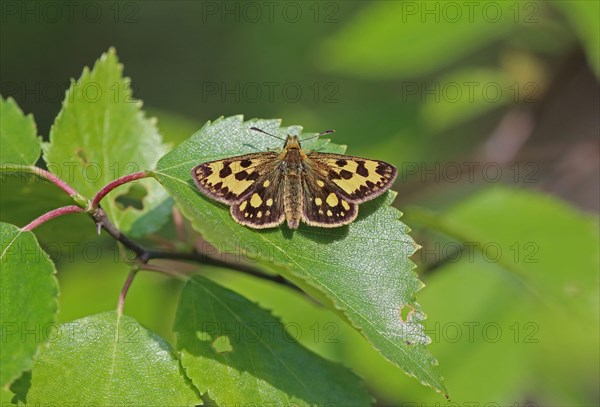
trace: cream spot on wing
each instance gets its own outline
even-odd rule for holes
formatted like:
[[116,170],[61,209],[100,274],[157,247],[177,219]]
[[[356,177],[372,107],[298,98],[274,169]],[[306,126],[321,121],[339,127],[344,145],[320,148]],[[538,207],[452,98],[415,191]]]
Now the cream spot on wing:
[[320,215],[323,215],[324,213],[322,209],[319,209],[318,212]]
[[343,207],[345,210],[349,210],[350,209],[350,205],[344,200],[342,200],[341,203]]
[[323,201],[322,203],[322,199],[317,197],[316,199],[315,197],[315,204],[318,206],[322,205]]
[[339,201],[335,193],[330,193],[327,198],[326,200],[327,204],[331,207],[334,207],[338,205]]
[[325,185],[323,181],[319,180],[317,180],[317,185],[320,187],[324,187],[324,185]]
[[260,196],[256,193],[254,193],[251,198],[250,203],[251,206],[255,208],[258,208],[262,203],[263,202]]
[[269,198],[268,200],[267,198],[266,205],[269,207],[271,207],[273,203],[273,199],[271,198]]
[[268,216],[266,217],[270,216],[271,213],[270,210],[267,210],[265,214],[265,216]]
[[339,214],[339,216],[343,216],[341,217],[345,216],[345,212],[341,211]]
[[265,188],[269,186],[270,185],[270,181],[269,180],[265,180],[263,184],[263,188],[264,186]]
[[365,163],[365,167],[368,171],[369,175],[368,178],[373,179],[374,177],[377,178],[381,178],[381,176],[380,175],[376,173],[376,170],[379,165],[379,163],[374,161],[366,160]]
[[327,216],[331,217],[333,214],[331,210],[327,210]]
[[244,212],[244,217],[246,217],[246,219],[249,215],[249,214],[247,211],[245,214]]
[[247,205],[247,201],[242,202],[239,206],[239,210],[243,212],[245,209]]
[[262,216],[262,211],[258,211],[257,215],[256,213],[257,218],[261,218]]
[[360,188],[361,184],[357,183],[356,179],[344,180],[346,179],[336,179],[332,181],[338,186],[345,192],[349,194],[353,194],[355,192]]

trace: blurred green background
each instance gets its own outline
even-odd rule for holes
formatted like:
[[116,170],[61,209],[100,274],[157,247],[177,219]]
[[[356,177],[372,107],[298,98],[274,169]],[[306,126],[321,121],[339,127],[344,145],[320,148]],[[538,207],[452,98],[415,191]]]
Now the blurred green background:
[[[390,161],[399,168],[396,206],[406,214],[404,221],[415,230],[413,236],[426,249],[413,257],[426,287],[417,298],[427,313],[432,352],[438,359],[453,403],[584,406],[600,404],[598,348],[598,263],[596,222],[587,223],[599,210],[598,77],[600,70],[600,7],[597,1],[415,2],[388,1],[256,2],[127,1],[117,2],[6,2],[2,3],[0,52],[1,95],[14,98],[25,113],[33,113],[40,134],[46,138],[70,81],[113,45],[133,82],[134,95],[157,120],[164,140],[176,146],[209,120],[238,113],[248,118],[283,118],[283,125],[299,124],[312,133],[335,128],[334,141],[348,145],[348,153]],[[455,214],[476,195],[505,184],[565,201],[547,213],[566,214],[559,238],[580,250],[564,256],[592,256],[589,262],[566,264],[538,272],[550,281],[568,273],[587,290],[575,315],[558,303],[548,305],[522,287],[503,267],[478,256],[448,262],[448,239],[419,220],[423,209]],[[290,290],[221,270],[203,269],[216,279],[303,328],[302,343],[329,358],[341,361],[363,377],[380,405],[444,405],[447,401],[383,360],[360,336],[331,313]],[[61,322],[114,308],[127,271],[112,241],[99,239],[85,215],[75,215],[41,226],[36,233],[56,261],[61,285]],[[125,311],[173,342],[171,329],[180,284],[161,276],[142,272],[131,289]],[[2,179],[2,220],[22,225],[46,210],[61,204],[65,200],[51,185],[16,176]],[[530,233],[537,225],[519,230],[521,222],[540,213],[533,202],[527,212],[497,212],[498,199],[488,206],[495,216],[489,228],[509,235]],[[171,223],[147,240],[158,246],[172,247],[177,233]],[[530,239],[538,248],[558,242],[543,239],[555,231],[550,226]],[[195,237],[188,227],[182,246],[193,244]],[[193,272],[195,266],[172,265]],[[27,195],[35,205],[22,202]]]

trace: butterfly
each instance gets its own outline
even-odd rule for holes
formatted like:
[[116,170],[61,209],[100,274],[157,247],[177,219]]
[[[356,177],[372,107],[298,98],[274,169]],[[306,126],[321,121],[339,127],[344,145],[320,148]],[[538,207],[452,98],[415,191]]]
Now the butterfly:
[[[240,224],[257,229],[277,227],[285,221],[290,229],[297,229],[301,222],[311,226],[330,228],[349,224],[357,218],[358,204],[373,199],[388,190],[396,178],[397,171],[394,166],[385,162],[345,155],[303,150],[297,136],[289,134],[285,140],[255,127],[250,128],[285,141],[283,149],[242,155],[200,164],[192,169],[192,177],[200,191],[207,196],[230,206],[230,213],[234,220]],[[333,133],[331,129],[316,136]]]

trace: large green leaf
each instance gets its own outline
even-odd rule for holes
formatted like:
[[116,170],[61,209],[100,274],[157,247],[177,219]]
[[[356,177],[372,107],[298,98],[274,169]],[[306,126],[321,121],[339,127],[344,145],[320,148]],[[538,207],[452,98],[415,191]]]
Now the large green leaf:
[[[358,219],[349,226],[332,229],[311,228],[303,225],[296,231],[291,231],[286,227],[257,231],[239,225],[232,220],[227,207],[204,197],[197,190],[191,178],[191,169],[200,162],[276,147],[272,139],[249,130],[252,125],[282,136],[301,133],[301,127],[279,128],[279,120],[253,120],[245,123],[240,115],[207,124],[191,138],[161,159],[157,167],[156,177],[169,190],[184,213],[203,237],[223,251],[234,251],[267,270],[281,274],[332,309],[352,324],[388,359],[422,382],[441,392],[445,391],[441,378],[435,368],[436,362],[425,347],[429,340],[423,330],[422,321],[425,317],[413,296],[422,286],[413,270],[413,265],[409,258],[418,247],[408,234],[408,228],[398,220],[400,213],[389,206],[395,194],[389,193],[375,200],[361,205]],[[306,149],[341,152],[343,148],[330,144],[326,139],[304,143]]]
[[[73,186],[83,195],[90,198],[103,186],[121,176],[151,168],[166,151],[153,120],[146,118],[140,109],[141,103],[132,98],[130,80],[122,76],[123,67],[118,61],[115,51],[111,49],[98,60],[91,71],[85,68],[80,79],[72,83],[50,133],[50,141],[43,154],[50,170]],[[158,229],[164,222],[169,212],[164,201],[168,198],[160,186],[151,180],[142,180],[137,183],[141,188],[136,199],[141,200],[142,210],[134,205],[124,208],[116,199],[132,190],[132,184],[121,186],[109,194],[102,203],[110,219],[123,231],[137,236]]]
[[415,221],[424,223],[464,242],[477,244],[491,263],[497,263],[506,270],[535,296],[558,312],[574,312],[578,315],[589,315],[590,308],[597,300],[597,286],[599,279],[598,225],[597,221],[548,196],[525,190],[514,190],[495,186],[464,202],[441,216],[434,217],[421,213],[416,216]]
[[[502,107],[511,102],[510,77],[505,71],[476,68],[459,69],[443,76],[433,88],[436,94],[426,99],[422,105],[420,115],[428,130],[433,132],[442,133],[471,120],[482,116],[488,112]],[[473,87],[470,91],[467,84]]]
[[[451,209],[436,216],[407,210],[407,219],[434,229],[466,245],[464,249],[428,277],[428,288],[420,300],[432,310],[432,318],[426,322],[433,341],[432,347],[447,369],[446,377],[451,388],[453,401],[483,403],[493,400],[500,405],[512,405],[525,393],[539,405],[597,405],[596,391],[598,350],[599,252],[600,243],[597,220],[549,196],[536,192],[495,187],[477,194]],[[457,244],[442,241],[425,247],[430,257],[451,253]],[[435,402],[427,393],[414,389],[409,395],[403,394],[404,400],[412,401]]]
[[554,0],[551,4],[563,13],[568,20],[573,30],[579,37],[583,45],[590,63],[597,76],[600,76],[600,24],[598,20],[598,15],[600,15],[600,3],[596,1],[578,0],[562,1]]
[[359,378],[341,366],[323,359],[300,345],[294,338],[297,332],[290,333],[278,319],[245,298],[202,277],[197,276],[189,280],[182,293],[174,328],[178,338],[177,347],[181,354],[182,364],[193,383],[219,405],[255,404],[270,405],[368,405],[371,401]]
[[34,164],[40,156],[41,150],[40,140],[37,136],[36,126],[33,117],[30,115],[25,116],[14,100],[11,98],[5,99],[0,96],[0,164],[15,164],[30,165]]
[[479,2],[452,2],[448,5],[444,2],[372,2],[359,11],[355,17],[342,26],[341,30],[325,41],[320,48],[316,59],[324,69],[345,72],[370,78],[393,77],[412,77],[425,75],[440,69],[471,54],[480,48],[495,42],[520,26],[515,23],[515,5],[510,2],[498,2],[487,0]]
[[27,395],[28,404],[70,403],[74,405],[94,404],[99,405],[125,405],[129,403],[137,405],[194,405],[200,403],[199,396],[182,373],[180,365],[171,348],[164,340],[144,328],[132,318],[127,316],[120,316],[115,312],[107,312],[60,325],[57,336],[35,363],[32,370],[31,387]]
[[0,334],[2,342],[2,357],[0,361],[0,386],[4,387],[20,376],[22,371],[31,367],[33,358],[52,332],[57,311],[58,285],[55,276],[55,266],[40,247],[32,232],[23,232],[14,225],[0,223]]

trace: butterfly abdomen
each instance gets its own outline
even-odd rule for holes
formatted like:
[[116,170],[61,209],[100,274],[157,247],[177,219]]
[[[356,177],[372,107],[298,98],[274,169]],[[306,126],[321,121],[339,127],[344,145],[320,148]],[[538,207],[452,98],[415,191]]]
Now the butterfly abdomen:
[[285,216],[289,229],[297,229],[300,223],[302,216],[303,200],[302,191],[302,162],[298,150],[288,150],[286,160],[282,162],[285,173],[284,190],[283,195]]

